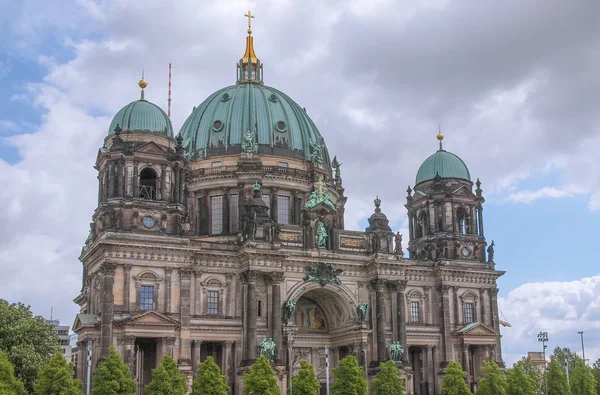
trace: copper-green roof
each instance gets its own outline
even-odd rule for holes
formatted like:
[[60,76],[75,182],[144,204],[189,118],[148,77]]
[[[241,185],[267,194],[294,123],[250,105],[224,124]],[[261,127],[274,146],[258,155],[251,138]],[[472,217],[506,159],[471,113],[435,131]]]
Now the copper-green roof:
[[453,178],[471,181],[469,170],[461,158],[454,154],[443,150],[439,150],[425,160],[418,170],[415,184],[434,179],[438,173],[441,178]]
[[163,134],[173,138],[172,124],[166,113],[158,106],[143,99],[132,102],[125,106],[115,115],[109,127],[108,134],[112,134],[118,124],[122,131],[142,131]]
[[[308,160],[311,154],[311,144],[322,143],[322,138],[317,128],[304,109],[282,92],[274,88],[257,83],[246,82],[226,87],[215,92],[197,107],[193,111],[183,125],[180,132],[183,138],[183,146],[189,158],[198,159],[217,155],[240,154],[244,132],[251,131],[255,136],[259,154],[270,154]],[[326,148],[323,148],[323,157],[325,165],[329,167],[330,159]]]

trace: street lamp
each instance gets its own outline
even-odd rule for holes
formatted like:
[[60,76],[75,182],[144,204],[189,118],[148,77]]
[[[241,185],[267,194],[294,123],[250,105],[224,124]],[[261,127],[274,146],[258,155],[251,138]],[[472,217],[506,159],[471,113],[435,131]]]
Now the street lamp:
[[579,331],[578,334],[580,334],[582,347],[582,355],[583,359],[585,365],[586,363],[585,355],[584,344],[583,331]]
[[544,368],[544,372],[545,390],[545,394],[548,395],[547,379],[546,368],[546,360],[545,351],[547,347],[545,342],[548,342],[548,333],[546,332],[540,332],[538,335],[538,341],[543,343],[543,350]]
[[569,361],[568,359],[569,353],[567,349],[568,348],[563,348],[563,352],[565,364],[566,373],[567,375],[567,379],[569,387],[570,387],[570,383],[569,368]]

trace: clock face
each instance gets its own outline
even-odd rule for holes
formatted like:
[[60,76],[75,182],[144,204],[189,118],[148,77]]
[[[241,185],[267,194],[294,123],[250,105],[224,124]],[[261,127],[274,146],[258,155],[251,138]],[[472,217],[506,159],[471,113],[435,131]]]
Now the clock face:
[[466,257],[470,254],[470,250],[466,247],[463,247],[461,250],[462,255]]
[[152,228],[155,224],[155,221],[153,217],[149,216],[145,216],[144,218],[143,216],[143,223],[144,227],[148,228]]

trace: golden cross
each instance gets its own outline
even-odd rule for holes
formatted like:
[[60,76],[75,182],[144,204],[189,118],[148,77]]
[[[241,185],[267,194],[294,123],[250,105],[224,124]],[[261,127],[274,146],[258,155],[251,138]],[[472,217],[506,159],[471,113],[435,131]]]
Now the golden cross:
[[319,196],[323,196],[323,187],[325,184],[323,180],[323,176],[322,175],[319,177],[319,181],[316,183],[318,187]]
[[250,9],[247,14],[244,14],[244,16],[248,18],[248,25],[249,31],[250,33],[251,25],[251,19],[256,17],[252,15]]

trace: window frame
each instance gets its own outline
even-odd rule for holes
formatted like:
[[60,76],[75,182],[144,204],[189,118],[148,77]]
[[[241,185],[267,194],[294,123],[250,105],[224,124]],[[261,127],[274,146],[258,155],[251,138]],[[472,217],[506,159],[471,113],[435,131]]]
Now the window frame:
[[[208,220],[209,228],[209,235],[215,235],[222,234],[224,229],[223,217],[224,211],[224,195],[210,195],[209,198],[209,216]],[[216,210],[214,203],[220,200],[220,210]],[[219,225],[221,229],[217,228],[218,232],[215,231],[215,225]]]
[[[291,218],[291,196],[287,195],[280,194],[276,195],[277,213],[277,222],[282,225],[289,225]],[[285,215],[286,222],[282,222],[282,211]],[[285,210],[285,204],[279,203],[287,201],[287,210]]]
[[[421,314],[421,309],[420,302],[416,300],[411,300],[410,302],[409,300],[410,311],[409,318],[409,322],[414,323],[419,323],[422,321],[420,320]],[[415,317],[415,313],[416,311],[416,315]]]
[[[462,309],[461,308],[462,317],[460,317],[463,324],[466,325],[477,322],[480,317],[478,317],[478,307],[479,297],[477,293],[471,290],[467,290],[460,297],[461,301]],[[467,304],[471,304],[472,314],[472,321],[467,320]]]

